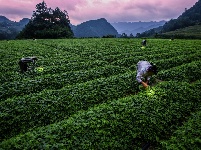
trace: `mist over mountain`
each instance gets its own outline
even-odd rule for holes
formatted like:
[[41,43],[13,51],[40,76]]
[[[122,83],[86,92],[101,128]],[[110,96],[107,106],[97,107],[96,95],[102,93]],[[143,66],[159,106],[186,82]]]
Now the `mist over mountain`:
[[150,29],[158,27],[163,25],[167,22],[163,20],[164,21],[155,22],[157,21],[144,22],[138,21],[140,22],[119,22],[111,23],[112,26],[117,30],[119,34],[126,33],[124,34],[130,35],[131,33],[135,36],[137,33],[141,33]]

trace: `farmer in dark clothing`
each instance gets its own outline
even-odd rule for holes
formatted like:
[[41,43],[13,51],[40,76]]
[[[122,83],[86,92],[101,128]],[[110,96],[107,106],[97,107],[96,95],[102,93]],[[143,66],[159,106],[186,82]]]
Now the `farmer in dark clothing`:
[[18,65],[19,64],[21,72],[22,73],[26,72],[28,69],[28,63],[33,63],[34,65],[37,59],[36,57],[25,57],[27,58],[23,58],[19,61]]
[[137,64],[137,73],[136,78],[137,82],[142,84],[144,88],[147,88],[148,87],[148,83],[150,79],[153,74],[157,74],[157,68],[155,64],[154,66],[154,64],[147,61],[139,61]]
[[142,46],[146,46],[147,41],[145,40],[142,41]]

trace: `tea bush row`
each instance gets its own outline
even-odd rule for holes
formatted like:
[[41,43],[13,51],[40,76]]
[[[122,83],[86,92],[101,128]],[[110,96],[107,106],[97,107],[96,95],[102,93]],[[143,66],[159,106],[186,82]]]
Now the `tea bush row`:
[[149,141],[154,146],[159,146],[162,139],[167,139],[183,121],[187,120],[186,116],[189,116],[195,106],[200,103],[200,99],[201,93],[199,88],[184,82],[176,82],[172,81],[170,82],[163,82],[155,87],[155,95],[149,96],[145,93],[141,93],[116,100],[96,106],[85,111],[81,111],[67,119],[57,123],[47,126],[38,128],[32,131],[25,133],[4,141],[0,145],[3,149],[140,149],[142,144],[143,143]]

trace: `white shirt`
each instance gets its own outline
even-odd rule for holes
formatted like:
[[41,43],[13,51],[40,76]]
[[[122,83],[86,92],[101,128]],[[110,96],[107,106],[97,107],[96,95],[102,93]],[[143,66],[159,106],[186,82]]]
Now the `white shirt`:
[[147,78],[148,82],[150,80],[150,76],[148,74],[148,68],[152,65],[147,61],[139,61],[137,64],[137,72],[136,81],[137,79],[138,83],[141,83],[143,81],[141,80]]

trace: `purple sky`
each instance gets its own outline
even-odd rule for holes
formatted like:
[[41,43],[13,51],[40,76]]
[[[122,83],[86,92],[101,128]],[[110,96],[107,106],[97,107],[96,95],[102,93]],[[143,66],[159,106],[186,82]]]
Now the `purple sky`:
[[[114,22],[118,22],[147,21],[159,21],[164,20],[168,21],[168,20],[176,18],[184,12],[185,8],[189,9],[191,7],[199,0],[44,0],[48,7],[54,9],[58,6],[62,11],[67,10],[70,20],[72,24],[76,25],[89,20],[93,20],[101,18],[105,18],[110,23]],[[24,18],[31,18],[36,5],[37,4],[42,2],[42,0],[0,0],[0,15],[6,16],[9,19],[13,21],[18,21]]]

